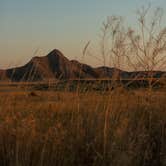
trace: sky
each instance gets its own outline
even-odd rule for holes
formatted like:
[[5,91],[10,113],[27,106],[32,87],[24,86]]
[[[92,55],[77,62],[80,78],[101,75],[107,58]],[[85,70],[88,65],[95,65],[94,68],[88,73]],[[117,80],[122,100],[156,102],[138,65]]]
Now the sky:
[[[100,30],[102,22],[106,20],[107,16],[116,15],[123,16],[126,21],[131,25],[135,24],[134,20],[137,9],[144,5],[147,6],[149,2],[154,7],[162,7],[166,13],[166,0],[0,0],[0,69],[24,64],[30,60],[34,56],[44,56],[52,50],[56,48],[62,51],[65,56],[70,59],[80,59],[82,54],[82,50],[88,41],[97,42],[99,38]],[[100,65],[95,60],[86,58],[85,62],[93,66]]]

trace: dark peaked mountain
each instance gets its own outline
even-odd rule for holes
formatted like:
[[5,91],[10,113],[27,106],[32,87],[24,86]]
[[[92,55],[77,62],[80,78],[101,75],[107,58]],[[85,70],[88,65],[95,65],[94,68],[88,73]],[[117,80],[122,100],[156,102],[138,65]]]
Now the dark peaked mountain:
[[[126,79],[133,78],[138,76],[140,78],[144,77],[148,77],[148,72],[129,72],[123,71],[119,69],[106,67],[102,67],[94,68],[86,64],[83,64],[75,60],[68,60],[59,50],[55,49],[48,54],[48,55],[41,57],[35,57],[31,59],[28,63],[23,66],[9,69],[5,70],[0,70],[0,80],[3,81],[42,81],[46,80],[67,79],[79,79],[77,78],[86,79],[100,79],[119,78]],[[166,72],[162,72],[158,71],[154,73],[154,77],[161,77],[166,74]]]
[[41,57],[36,57],[32,58],[30,62],[29,62],[25,65],[21,67],[18,67],[5,70],[0,70],[0,78],[1,80],[22,81],[40,81],[52,79],[52,80],[59,79],[67,79],[88,78],[96,78],[97,76],[93,68],[85,64],[82,64],[74,60],[72,61],[68,60],[59,50],[55,49],[54,50],[50,52],[47,56]]

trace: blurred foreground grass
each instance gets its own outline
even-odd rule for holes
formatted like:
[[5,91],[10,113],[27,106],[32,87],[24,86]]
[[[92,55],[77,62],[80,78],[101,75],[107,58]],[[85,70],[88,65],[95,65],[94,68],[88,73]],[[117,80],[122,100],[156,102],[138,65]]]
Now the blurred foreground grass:
[[86,93],[72,92],[36,91],[32,93],[28,92],[0,92],[0,165],[3,166],[108,166],[166,166],[166,92],[162,90],[160,91],[132,90],[128,91],[123,89],[119,89],[109,92],[84,92]]

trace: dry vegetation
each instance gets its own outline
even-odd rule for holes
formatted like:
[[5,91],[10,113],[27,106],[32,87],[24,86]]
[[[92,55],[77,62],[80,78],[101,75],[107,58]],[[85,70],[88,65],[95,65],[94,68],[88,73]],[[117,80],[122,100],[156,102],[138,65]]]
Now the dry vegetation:
[[87,93],[72,92],[36,91],[32,93],[19,91],[17,92],[0,92],[0,165],[11,166],[58,166],[86,166],[103,166],[109,165],[120,166],[153,166],[166,165],[166,103],[166,94],[164,90],[150,92],[146,90],[133,90],[127,91],[123,89],[119,89],[108,92],[85,92]]

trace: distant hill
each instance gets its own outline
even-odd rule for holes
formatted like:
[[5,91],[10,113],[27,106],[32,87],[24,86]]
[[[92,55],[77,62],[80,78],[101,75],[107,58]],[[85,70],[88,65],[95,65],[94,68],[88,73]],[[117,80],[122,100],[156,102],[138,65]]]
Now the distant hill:
[[[141,71],[133,72],[122,71],[122,70],[115,68],[111,68],[103,66],[101,67],[94,68],[86,64],[83,64],[75,60],[71,60],[71,61],[64,56],[59,50],[55,49],[48,54],[48,55],[41,57],[35,57],[31,59],[28,63],[23,66],[9,69],[5,70],[0,70],[0,80],[3,81],[14,81],[18,82],[23,81],[41,81],[50,80],[65,79],[63,80],[70,79],[113,79],[111,78],[118,79],[144,78],[148,77],[150,72]],[[153,71],[153,77],[155,78],[166,77],[166,72],[158,71]]]

